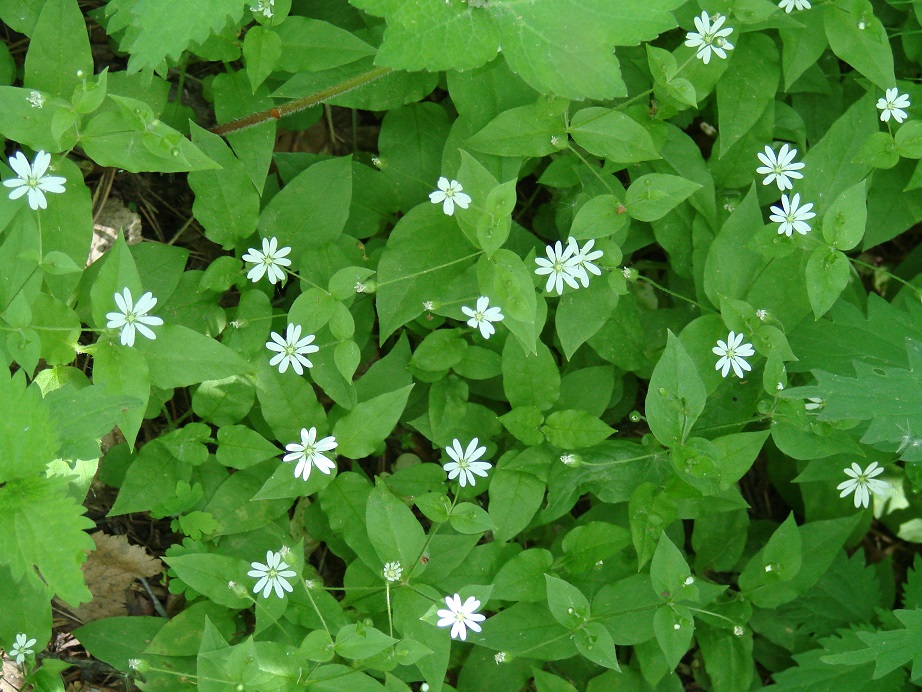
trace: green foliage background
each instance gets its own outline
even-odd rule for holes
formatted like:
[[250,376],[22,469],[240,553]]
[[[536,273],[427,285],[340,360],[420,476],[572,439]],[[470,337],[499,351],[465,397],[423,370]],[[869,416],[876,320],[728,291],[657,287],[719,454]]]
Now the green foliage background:
[[[141,512],[169,521],[177,541],[166,550],[163,583],[186,604],[174,617],[118,617],[86,623],[74,635],[91,654],[146,690],[442,690],[760,689],[901,689],[922,677],[922,583],[918,558],[922,447],[922,254],[917,236],[922,214],[922,0],[833,0],[789,13],[767,0],[275,0],[268,14],[242,0],[0,0],[8,42],[0,46],[0,131],[12,152],[46,150],[67,187],[41,210],[0,195],[0,390],[0,644],[8,650],[20,631],[46,645],[52,637],[52,596],[72,606],[91,599],[80,568],[93,544],[82,506],[93,478],[118,490],[110,516]],[[85,267],[95,219],[90,185],[101,168],[188,181],[195,224],[181,242],[116,243],[101,260]],[[795,189],[816,211],[810,234],[785,237],[765,218],[780,195],[755,172],[758,152],[789,142],[805,165]],[[533,259],[569,236],[604,251],[590,286],[548,294]],[[129,349],[106,324],[115,291],[153,292],[164,325]],[[323,126],[333,113],[351,110],[353,142],[334,154],[275,151],[277,133]],[[296,479],[281,450],[308,427],[337,439],[338,470]],[[303,376],[270,368],[265,342],[291,322],[317,338],[312,368]],[[445,479],[443,449],[476,437],[488,448],[489,476],[463,489]],[[247,281],[240,256],[270,236],[293,250],[285,284]],[[704,65],[683,41],[701,12],[726,16],[734,48]],[[283,599],[253,595],[249,564],[282,547],[298,579]],[[487,620],[461,644],[435,625],[445,595],[476,596]],[[847,466],[878,462],[890,489],[864,510],[836,490]],[[711,348],[733,330],[756,349],[746,378],[720,377]],[[506,317],[486,341],[460,310],[484,294]],[[472,203],[449,216],[427,199],[441,176],[461,182]],[[881,123],[875,102],[894,86],[912,101],[907,121]],[[38,689],[64,689],[54,657],[26,667]],[[106,33],[116,59],[95,61],[87,29]],[[98,440],[115,425],[127,439],[101,455]],[[358,123],[377,131],[377,147],[357,145]],[[386,583],[381,568],[394,560],[404,568],[399,582]],[[192,91],[208,102],[206,117],[192,109]]]

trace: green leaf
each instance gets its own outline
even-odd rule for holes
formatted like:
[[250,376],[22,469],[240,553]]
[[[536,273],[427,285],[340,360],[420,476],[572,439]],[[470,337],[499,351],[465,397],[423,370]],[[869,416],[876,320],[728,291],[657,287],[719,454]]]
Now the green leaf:
[[222,30],[229,22],[238,23],[243,16],[246,4],[233,0],[203,0],[195,3],[185,3],[179,6],[157,1],[115,5],[115,14],[109,21],[117,21],[128,29],[122,42],[122,48],[130,54],[128,66],[129,72],[160,67],[166,57],[178,62],[182,53],[192,45],[204,43],[209,36]]
[[[438,178],[442,175],[442,153],[450,127],[450,121],[444,108],[433,102],[412,104],[392,110],[386,114],[382,122],[378,140],[379,157],[383,164],[382,173],[396,185],[399,195],[401,209],[406,212],[419,203],[429,203],[428,196],[435,189]],[[475,198],[473,202],[476,206],[482,205],[483,201]],[[456,213],[460,215],[465,211],[458,209]]]
[[753,33],[749,40],[738,42],[733,52],[733,58],[717,84],[716,90],[719,133],[719,156],[723,157],[733,145],[745,136],[753,127],[767,108],[774,100],[781,73],[777,48],[774,40],[765,34]]
[[790,581],[798,574],[803,563],[802,541],[793,513],[776,529],[762,550],[750,559],[739,578],[740,590],[752,598],[757,605],[761,603],[758,592],[760,588],[782,581]]
[[244,425],[221,426],[217,434],[218,447],[215,454],[219,463],[230,468],[244,469],[276,456],[280,454],[280,450],[258,433]]
[[550,552],[542,548],[531,548],[523,551],[502,566],[496,574],[492,596],[500,600],[537,602],[546,600],[546,588],[545,573],[550,567],[553,562],[553,557]]
[[563,411],[555,411],[548,416],[546,422],[542,427],[542,431],[550,443],[562,449],[573,450],[593,446],[605,440],[615,432],[612,428],[595,416],[581,410],[572,409]]
[[90,601],[91,595],[85,584],[81,565],[86,559],[86,553],[94,549],[94,542],[86,531],[94,526],[94,522],[84,516],[85,509],[66,493],[66,483],[60,480],[35,477],[9,481],[0,489],[0,563],[8,565],[15,580],[20,581],[26,572],[37,569],[45,583],[64,601],[74,606]]
[[372,627],[368,627],[362,624],[351,624],[343,627],[337,633],[335,643],[335,652],[344,658],[357,660],[371,657],[392,646],[397,640]]
[[338,443],[337,453],[350,459],[360,459],[369,455],[392,433],[406,405],[410,392],[414,385],[411,384],[398,390],[380,395],[369,400],[358,403],[354,409],[336,423],[333,433]]
[[547,574],[545,576],[547,598],[550,611],[556,621],[569,629],[574,629],[584,624],[591,616],[589,601],[583,593],[578,588],[563,580]]
[[247,76],[254,94],[257,89],[276,68],[283,53],[283,43],[278,33],[255,25],[247,31],[243,46],[243,54],[246,66]]
[[850,65],[882,90],[892,87],[895,83],[893,57],[885,27],[874,13],[872,4],[867,0],[838,0],[835,7],[830,11],[824,12],[825,28],[830,48],[842,60]]
[[236,610],[240,610],[251,605],[251,600],[242,596],[238,596],[227,584],[232,580],[249,586],[253,578],[245,576],[249,566],[243,559],[217,554],[198,553],[172,556],[163,558],[180,580],[196,591],[204,595],[215,603]]
[[528,350],[534,351],[540,325],[535,325],[538,314],[538,299],[535,292],[531,274],[519,256],[508,250],[503,249],[495,252],[489,260],[484,256],[478,263],[478,282],[480,290],[502,309],[506,326]]
[[367,566],[377,571],[386,562],[399,561],[405,570],[411,570],[422,551],[425,540],[423,529],[409,508],[388,490],[386,484],[378,480],[375,488],[368,497],[365,521],[369,538],[380,560],[380,565],[371,563]]
[[460,533],[467,535],[479,534],[488,531],[496,530],[496,525],[490,515],[481,507],[472,503],[464,502],[455,506],[450,515],[449,520],[453,528]]
[[168,621],[160,617],[134,615],[136,616],[112,617],[104,618],[84,625],[78,629],[81,642],[93,656],[121,671],[129,670],[129,659],[139,658],[146,645]]
[[811,254],[806,265],[806,287],[814,315],[818,319],[824,315],[835,303],[848,284],[851,274],[851,265],[846,255],[838,250],[820,244]]
[[867,218],[866,197],[866,181],[862,181],[843,191],[832,203],[824,215],[822,228],[824,240],[835,248],[844,252],[852,249],[860,243],[864,235]]
[[889,132],[875,132],[864,142],[852,161],[856,163],[863,164],[872,168],[887,169],[892,168],[900,162],[894,139]]
[[922,158],[922,122],[915,120],[910,120],[902,125],[895,135],[896,150],[899,155],[907,158],[918,159]]
[[527,354],[515,339],[507,339],[502,356],[503,389],[512,407],[527,406],[534,406],[541,410],[546,410],[552,407],[559,397],[560,391],[560,375],[550,350],[540,341],[537,345],[537,354]]
[[467,342],[461,337],[460,329],[445,329],[430,332],[422,341],[413,353],[410,362],[410,367],[429,372],[440,372],[448,370],[462,360],[468,346]]
[[48,393],[45,399],[52,417],[56,423],[57,431],[61,444],[60,454],[65,458],[71,459],[82,458],[95,458],[99,456],[98,440],[111,431],[113,427],[122,416],[141,404],[140,400],[126,396],[110,396],[101,386],[92,386],[79,389],[69,386],[64,386]]
[[792,656],[797,665],[778,672],[773,675],[778,692],[808,692],[823,687],[830,689],[858,689],[866,691],[898,692],[906,687],[906,674],[904,670],[896,670],[878,679],[875,669],[875,653],[864,644],[855,631],[839,630],[839,636],[824,638],[818,642],[822,647]]
[[[594,197],[581,206],[574,217],[570,232],[570,236],[578,240],[607,237],[621,231],[631,218],[625,215],[619,199],[613,195],[603,194]],[[566,295],[574,295],[570,293]]]
[[663,217],[671,210],[703,186],[678,176],[663,174],[647,174],[633,181],[626,194],[625,203],[627,212],[632,218],[642,221],[654,221]]
[[[553,153],[566,144],[566,130],[564,115],[568,104],[567,100],[556,98],[543,98],[533,104],[512,108],[501,113],[467,141],[468,146],[475,150],[500,156],[519,157],[540,157]],[[558,144],[552,142],[555,137]]]
[[585,658],[606,668],[612,669],[620,672],[620,667],[617,660],[616,649],[612,636],[601,622],[590,622],[581,627],[575,634],[574,641],[578,650]]
[[300,16],[294,15],[289,17],[274,30],[280,39],[280,58],[278,65],[280,70],[292,73],[305,72],[316,72],[349,64],[366,56],[375,55],[375,49],[353,33],[327,22]]
[[666,660],[666,664],[670,669],[674,669],[688,650],[694,633],[694,621],[690,611],[686,607],[664,605],[657,609],[654,615],[653,625],[657,642]]
[[590,283],[589,287],[574,291],[567,291],[560,297],[555,318],[556,331],[567,360],[572,359],[574,354],[580,346],[597,334],[613,314],[618,302],[618,295],[613,292],[608,285],[599,279]]
[[630,533],[622,527],[604,522],[593,521],[575,527],[566,534],[561,544],[564,555],[559,564],[573,574],[583,573],[595,567],[602,561],[609,558],[623,548],[631,543]]
[[534,406],[521,406],[513,409],[499,418],[505,428],[517,439],[527,445],[540,445],[545,441],[545,437],[539,426],[544,422],[544,417],[539,409]]
[[[56,95],[69,100],[77,87],[81,85],[84,77],[88,79],[93,76],[93,61],[87,29],[83,14],[75,0],[46,0],[43,5],[29,43],[25,64],[24,87]],[[79,70],[83,77],[77,75]]]
[[103,388],[105,392],[114,396],[137,398],[139,405],[120,411],[116,421],[127,442],[133,447],[142,423],[147,406],[150,390],[150,381],[147,363],[144,357],[135,349],[100,341],[94,354],[93,378],[96,385]]
[[619,110],[592,107],[582,109],[576,112],[569,123],[569,133],[577,143],[591,153],[619,164],[625,164],[661,158],[648,131],[641,125]]
[[534,679],[537,692],[577,692],[577,688],[569,682],[563,678],[537,668],[532,668],[531,672]]
[[201,149],[203,153],[221,166],[220,170],[192,172],[188,177],[189,184],[195,193],[193,212],[205,231],[206,237],[227,249],[232,248],[236,243],[252,234],[256,227],[260,208],[260,197],[250,180],[244,165],[220,137],[191,123],[192,142]]
[[654,369],[647,392],[645,407],[646,415],[651,431],[662,444],[669,446],[684,442],[705,406],[707,393],[694,362],[676,336],[669,331],[665,351]]
[[252,367],[235,352],[217,341],[185,327],[168,323],[154,329],[157,336],[156,340],[138,339],[135,347],[144,355],[150,370],[151,384],[164,389],[187,386],[208,380],[219,379],[232,376],[252,373]]
[[0,376],[0,483],[32,476],[41,473],[47,463],[53,460],[60,447],[58,430],[51,420],[48,407],[43,404],[38,386],[26,387],[24,372],[11,376],[7,368]]
[[668,495],[658,490],[652,483],[645,482],[638,485],[630,497],[629,507],[630,527],[633,544],[638,555],[638,570],[652,557],[664,531],[674,520],[677,514],[676,501]]
[[[653,555],[650,568],[650,574],[653,588],[665,600],[670,601],[676,599],[679,595],[690,596],[690,590],[685,582],[690,575],[690,569],[683,555],[665,534],[659,541]],[[698,595],[696,587],[693,595]]]
[[490,627],[484,627],[483,632],[478,639],[483,645],[495,650],[505,651],[512,656],[527,653],[529,658],[545,660],[559,660],[571,657],[577,653],[575,645],[569,637],[568,629],[556,622],[546,606],[541,604],[519,602],[489,618]]
[[499,467],[491,478],[488,492],[490,500],[490,517],[495,524],[494,535],[495,540],[509,540],[526,528],[544,501],[545,483],[530,473]]
[[904,625],[904,629],[893,629],[876,632],[858,632],[857,637],[868,646],[869,651],[857,651],[825,657],[821,659],[824,663],[853,665],[871,660],[875,661],[874,679],[881,678],[911,661],[913,665],[910,679],[917,680],[922,674],[922,609],[914,610],[894,610],[893,615]]
[[290,181],[269,203],[263,210],[258,221],[258,229],[263,237],[277,237],[280,245],[292,247],[293,268],[300,268],[302,257],[323,243],[336,241],[340,237],[348,218],[352,192],[352,167],[351,156],[328,159],[315,163]]

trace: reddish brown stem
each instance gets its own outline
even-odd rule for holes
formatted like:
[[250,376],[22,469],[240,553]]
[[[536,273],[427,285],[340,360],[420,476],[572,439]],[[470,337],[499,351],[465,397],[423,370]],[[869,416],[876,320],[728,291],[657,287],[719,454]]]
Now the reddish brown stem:
[[287,115],[306,109],[371,82],[390,73],[392,69],[384,67],[378,67],[306,97],[260,112],[212,128],[211,132],[222,136],[270,121],[278,120]]

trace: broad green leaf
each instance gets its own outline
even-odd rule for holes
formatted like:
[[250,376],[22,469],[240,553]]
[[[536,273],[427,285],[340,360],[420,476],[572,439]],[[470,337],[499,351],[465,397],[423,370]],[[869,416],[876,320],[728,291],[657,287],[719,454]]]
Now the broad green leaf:
[[779,692],[806,692],[824,685],[828,689],[843,689],[850,688],[890,692],[897,692],[905,688],[906,670],[895,670],[884,676],[876,677],[875,652],[860,638],[858,632],[842,630],[836,635],[819,640],[822,648],[814,649],[794,656],[797,665],[775,673],[773,677]]
[[259,216],[260,199],[248,176],[244,165],[220,137],[214,135],[192,123],[191,127],[193,143],[201,149],[203,153],[221,166],[220,170],[199,171],[190,173],[188,178],[190,186],[195,193],[193,212],[210,240],[229,249],[242,239],[252,234],[256,227]]
[[848,284],[851,273],[851,265],[846,255],[838,250],[825,245],[820,245],[811,254],[806,266],[806,285],[814,315],[818,319],[824,315],[838,299]]
[[[378,140],[379,157],[382,163],[382,173],[397,186],[402,211],[408,212],[414,205],[424,202],[429,204],[428,195],[435,190],[440,176],[447,175],[441,168],[442,153],[450,127],[448,115],[443,107],[430,102],[412,104],[388,111],[383,120]],[[480,208],[485,200],[475,198],[472,204]],[[457,208],[455,213],[461,215],[465,211]]]
[[837,0],[836,4],[824,12],[825,28],[830,47],[839,58],[850,65],[882,90],[890,88],[895,84],[893,57],[885,27],[874,13],[872,4],[867,0]]
[[29,43],[25,64],[24,87],[49,93],[69,100],[78,86],[82,84],[84,78],[91,79],[93,74],[93,61],[86,24],[76,0],[47,0],[43,5]]
[[852,161],[872,168],[885,169],[892,168],[898,164],[900,159],[894,139],[889,132],[875,132],[863,143]]
[[409,508],[389,491],[384,483],[379,481],[367,500],[366,523],[368,536],[380,561],[380,565],[369,563],[368,567],[377,570],[386,562],[399,561],[407,574],[415,564],[422,551],[425,540],[423,529]]
[[565,146],[567,138],[564,116],[568,103],[566,100],[557,98],[541,98],[536,103],[510,109],[501,113],[483,128],[466,141],[468,146],[475,150],[500,156],[519,157],[538,157],[550,154]]
[[[685,583],[690,574],[688,564],[680,551],[665,534],[658,543],[653,555],[650,568],[650,575],[654,590],[665,600],[670,601],[680,596],[697,600],[697,588],[692,589]],[[667,592],[670,596],[664,596]]]
[[823,12],[799,13],[797,21],[801,26],[780,28],[779,32],[782,42],[782,59],[784,78],[784,87],[787,91],[808,69],[816,65],[819,58],[829,47],[823,25]]
[[322,243],[336,241],[340,236],[347,220],[352,193],[352,165],[350,157],[339,157],[316,163],[290,181],[269,203],[263,210],[258,221],[258,229],[263,237],[277,237],[280,245],[292,247],[293,268],[299,267],[302,257]]
[[701,185],[677,176],[662,174],[647,174],[633,181],[626,194],[625,201],[626,211],[632,218],[642,221],[654,221],[661,218],[667,213],[699,189]]
[[41,292],[31,306],[32,315],[31,326],[37,333],[41,341],[41,357],[50,365],[65,365],[72,362],[76,355],[76,347],[81,332],[79,316],[63,302],[47,294]]
[[496,529],[496,525],[489,514],[481,507],[472,503],[459,503],[452,511],[449,518],[452,528],[465,535],[480,534],[486,531],[491,531]]
[[616,525],[598,521],[592,521],[580,526],[576,526],[567,533],[561,544],[564,554],[563,559],[560,564],[572,574],[583,573],[598,566],[600,562],[606,560],[623,548],[631,543],[630,533],[625,529]]
[[664,605],[657,609],[654,615],[653,625],[657,642],[666,660],[666,665],[671,669],[676,667],[690,647],[695,628],[692,615],[688,608],[678,605],[668,606]]
[[335,644],[335,652],[346,659],[364,659],[375,655],[392,646],[397,640],[372,627],[368,627],[362,624],[350,624],[342,628],[337,632]]
[[431,332],[422,340],[413,353],[410,362],[411,367],[419,370],[437,373],[447,371],[462,360],[469,344],[461,336],[460,329],[444,329]]
[[192,393],[192,410],[204,420],[219,426],[233,425],[244,419],[252,408],[256,398],[256,385],[251,376],[233,376],[214,380],[206,380]]
[[577,143],[591,153],[619,164],[625,164],[651,160],[660,158],[650,134],[644,127],[619,110],[591,107],[577,111],[569,122],[569,133]]
[[718,112],[720,158],[729,151],[730,147],[748,133],[774,99],[781,73],[776,43],[765,34],[754,33],[749,40],[740,42],[734,47],[733,56],[726,71],[717,83],[716,91]]
[[206,596],[215,603],[236,610],[240,610],[249,606],[251,602],[248,598],[237,595],[227,584],[232,580],[242,584],[248,584],[253,578],[245,576],[249,565],[242,559],[214,553],[194,553],[163,558],[170,567],[183,582],[196,591]]
[[150,340],[139,337],[135,345],[145,358],[150,370],[151,384],[164,389],[187,386],[208,380],[252,373],[252,367],[235,352],[217,341],[185,327],[167,324],[155,328],[156,339]]
[[244,425],[222,426],[218,431],[217,438],[218,444],[216,455],[218,462],[231,468],[244,469],[276,456],[280,454],[280,450],[257,432]]
[[575,644],[580,653],[587,659],[601,666],[621,672],[617,659],[616,650],[612,636],[601,622],[590,622],[580,629],[574,637]]
[[895,136],[896,149],[900,156],[908,158],[917,159],[922,158],[922,122],[914,120],[910,120],[900,127]]
[[860,243],[864,235],[867,217],[866,198],[866,181],[862,181],[842,192],[832,203],[824,215],[822,228],[824,240],[835,248],[844,252],[852,249]]
[[333,431],[338,443],[337,453],[350,459],[360,459],[370,455],[393,431],[404,409],[413,385],[409,385],[398,390],[380,395],[372,399],[358,403],[355,408],[337,422]]
[[535,406],[542,411],[552,407],[559,397],[560,391],[560,375],[550,350],[540,341],[537,345],[537,354],[527,354],[515,339],[507,339],[502,357],[503,387],[510,404],[514,407],[523,406]]
[[531,670],[537,692],[577,692],[577,688],[562,677],[553,674],[537,668]]
[[545,576],[547,601],[550,611],[556,621],[569,629],[574,629],[585,623],[591,616],[589,601],[586,597],[578,588],[563,580],[547,574]]
[[243,55],[245,60],[247,76],[254,93],[257,89],[276,68],[283,53],[283,47],[282,40],[277,32],[268,30],[262,27],[251,27],[246,34],[243,46]]
[[575,216],[570,231],[570,236],[578,240],[583,240],[606,237],[619,232],[626,226],[630,219],[624,212],[623,206],[618,198],[613,195],[603,194],[594,197],[580,207]]
[[286,72],[297,73],[302,71],[315,72],[345,65],[375,53],[375,49],[354,34],[328,22],[296,15],[292,16],[273,30],[281,40],[280,51],[279,69]]
[[499,417],[504,427],[517,439],[527,445],[540,445],[545,441],[545,437],[539,426],[545,421],[540,409],[534,406],[522,406],[514,408],[509,412]]
[[638,570],[652,557],[663,532],[676,517],[677,509],[675,499],[658,490],[652,483],[645,482],[637,486],[630,498],[629,507],[630,525],[632,540],[638,555]]
[[491,627],[485,627],[476,640],[492,649],[506,651],[508,655],[528,654],[530,658],[536,658],[544,660],[559,660],[571,657],[577,653],[576,646],[568,635],[568,629],[556,621],[544,604],[519,602],[489,618]]
[[684,442],[705,406],[706,390],[694,362],[676,336],[669,332],[665,350],[652,374],[645,403],[646,416],[652,432],[661,443],[668,446]]
[[146,645],[168,621],[160,617],[135,615],[110,617],[88,623],[78,629],[81,642],[94,657],[111,665],[118,670],[125,671],[129,670],[129,659],[139,658]]
[[596,417],[584,411],[572,409],[571,410],[557,411],[550,413],[541,429],[550,444],[562,449],[571,450],[580,449],[593,446],[605,440],[615,432],[612,428]]
[[494,535],[495,540],[509,540],[525,529],[540,507],[544,499],[545,483],[529,473],[499,467],[492,475],[489,486],[490,516],[495,524]]
[[497,573],[494,582],[493,597],[501,600],[537,602],[546,600],[546,588],[545,573],[550,567],[554,559],[550,552],[542,548],[531,548],[523,551],[502,566]]
[[9,566],[14,580],[21,580],[26,572],[37,569],[43,580],[58,597],[73,606],[90,601],[91,595],[85,584],[81,565],[86,559],[86,553],[94,549],[94,542],[86,531],[94,526],[94,522],[84,516],[85,509],[65,492],[66,483],[60,480],[32,477],[7,481],[0,491],[0,562]]

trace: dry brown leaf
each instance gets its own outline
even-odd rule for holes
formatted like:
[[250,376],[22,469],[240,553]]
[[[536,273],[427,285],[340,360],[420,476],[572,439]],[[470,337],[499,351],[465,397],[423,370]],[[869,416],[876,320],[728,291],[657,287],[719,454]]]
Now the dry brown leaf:
[[152,577],[161,573],[162,565],[159,559],[149,556],[142,547],[129,544],[126,535],[109,535],[97,530],[92,536],[97,548],[90,555],[83,568],[87,584],[93,596],[91,601],[74,610],[74,614],[84,623],[107,617],[127,615],[126,594],[133,582],[140,578]]

